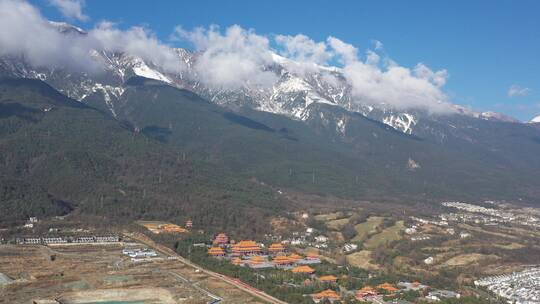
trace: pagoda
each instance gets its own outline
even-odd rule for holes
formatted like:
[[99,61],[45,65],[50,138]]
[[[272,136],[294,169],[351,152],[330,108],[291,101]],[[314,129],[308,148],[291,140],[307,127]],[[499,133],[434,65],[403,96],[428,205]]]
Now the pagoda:
[[229,239],[227,235],[224,233],[219,233],[215,238],[213,242],[214,245],[220,246],[224,246],[228,244],[229,243]]
[[253,241],[249,240],[243,240],[233,245],[232,250],[233,255],[237,256],[248,255],[260,254],[261,253],[261,249],[257,243]]

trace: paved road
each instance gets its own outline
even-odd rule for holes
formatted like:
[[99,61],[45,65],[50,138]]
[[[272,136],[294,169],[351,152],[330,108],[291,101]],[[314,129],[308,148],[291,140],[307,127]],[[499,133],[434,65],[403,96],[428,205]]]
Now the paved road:
[[288,303],[271,296],[236,279],[231,278],[209,270],[204,269],[179,255],[171,249],[165,246],[156,243],[145,235],[141,233],[135,233],[123,232],[124,235],[137,241],[167,256],[175,257],[179,262],[199,270],[204,273],[215,278],[225,282],[238,288],[249,294],[272,304],[288,304]]

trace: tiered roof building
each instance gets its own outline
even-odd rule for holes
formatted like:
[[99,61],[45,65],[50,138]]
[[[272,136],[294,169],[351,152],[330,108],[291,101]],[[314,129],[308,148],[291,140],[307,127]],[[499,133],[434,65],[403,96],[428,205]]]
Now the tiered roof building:
[[208,254],[215,257],[220,257],[225,256],[225,251],[220,247],[212,247],[208,249]]
[[229,243],[229,239],[228,236],[224,233],[219,233],[215,238],[213,242],[214,245],[221,246],[227,245]]
[[377,290],[369,286],[366,286],[356,292],[356,298],[359,300],[364,300],[366,297],[377,296],[378,294]]
[[270,252],[268,253],[274,254],[281,253],[285,251],[285,248],[283,244],[279,243],[273,243],[275,244],[271,244],[268,250]]
[[291,265],[294,264],[294,259],[293,261],[290,257],[283,255],[278,255],[271,261],[277,266]]
[[239,256],[244,255],[248,255],[259,254],[261,253],[261,249],[257,243],[253,241],[249,240],[243,240],[245,241],[241,241],[238,243],[233,245],[232,250],[233,255]]
[[313,274],[315,271],[316,270],[308,266],[298,266],[292,269],[293,274],[294,273],[309,274]]
[[319,277],[319,281],[321,281],[323,283],[335,283],[337,281],[337,277],[332,275],[327,275]]
[[394,293],[396,292],[400,290],[393,285],[389,283],[384,283],[377,286],[377,289],[383,290],[390,293]]
[[303,257],[297,254],[292,254],[288,257],[295,262],[297,262],[299,260],[303,259]]
[[263,257],[259,256],[254,256],[250,258],[250,264],[261,264],[265,262],[265,259]]
[[317,303],[324,299],[327,299],[331,301],[332,302],[340,299],[340,297],[337,293],[336,291],[329,289],[323,291],[312,295],[313,300]]

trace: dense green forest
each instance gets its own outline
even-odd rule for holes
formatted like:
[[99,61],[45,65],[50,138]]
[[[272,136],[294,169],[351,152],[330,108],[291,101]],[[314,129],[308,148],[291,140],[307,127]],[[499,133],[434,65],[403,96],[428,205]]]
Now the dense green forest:
[[[111,116],[92,98],[82,103],[69,99],[42,81],[25,79],[0,79],[0,205],[6,212],[0,213],[0,221],[3,226],[22,221],[29,216],[49,216],[69,213],[101,217],[120,224],[138,219],[160,219],[181,223],[192,218],[195,226],[212,232],[226,228],[242,231],[246,234],[261,234],[268,231],[267,218],[296,208],[281,191],[379,201],[390,199],[406,202],[425,202],[437,199],[478,198],[515,196],[517,190],[526,187],[533,194],[540,172],[508,170],[510,163],[500,166],[494,165],[497,159],[481,150],[458,145],[452,150],[430,141],[401,133],[381,123],[351,113],[348,135],[339,137],[314,121],[304,123],[273,114],[240,109],[234,113],[207,101],[192,93],[138,77],[128,82],[123,95],[116,105],[116,117]],[[411,157],[422,164],[422,170],[411,170],[406,165]],[[528,128],[522,136],[533,136]]]

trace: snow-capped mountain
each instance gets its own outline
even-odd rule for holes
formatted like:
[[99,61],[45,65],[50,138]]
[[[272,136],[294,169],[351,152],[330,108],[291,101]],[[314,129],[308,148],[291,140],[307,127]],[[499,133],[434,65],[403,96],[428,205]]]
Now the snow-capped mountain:
[[[320,118],[316,105],[322,104],[340,108],[353,113],[359,113],[367,117],[381,122],[407,134],[417,134],[419,122],[437,121],[441,119],[418,110],[402,111],[380,105],[370,105],[358,102],[352,97],[351,88],[338,67],[314,66],[308,71],[298,71],[295,67],[299,64],[276,54],[272,55],[272,63],[264,68],[275,73],[277,81],[270,87],[262,87],[246,83],[241,88],[231,89],[209,86],[203,81],[192,66],[198,59],[198,54],[182,49],[175,49],[179,59],[186,64],[187,70],[177,73],[166,72],[151,62],[146,62],[140,58],[127,54],[102,51],[94,51],[92,55],[95,60],[102,63],[103,71],[93,74],[57,69],[38,68],[30,66],[22,57],[0,57],[0,75],[42,79],[70,97],[83,102],[88,100],[101,98],[112,115],[116,116],[115,104],[124,91],[124,84],[126,80],[135,75],[158,80],[173,86],[190,90],[217,104],[231,108],[247,107],[262,111],[284,115],[296,120],[307,121]],[[456,106],[456,113],[473,118],[492,121],[517,122],[514,118],[492,112],[478,113]],[[56,23],[49,23],[63,33],[86,35],[84,30],[65,23]],[[345,119],[339,122],[341,133],[348,127]],[[424,131],[430,127],[423,126]],[[329,107],[323,107],[327,112]]]
[[529,123],[540,123],[540,115],[538,116],[537,116],[530,120]]

